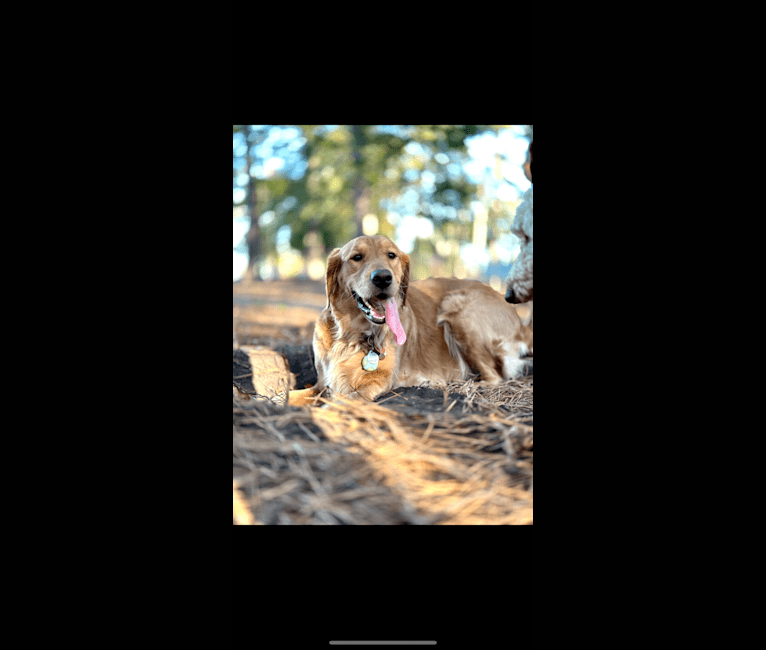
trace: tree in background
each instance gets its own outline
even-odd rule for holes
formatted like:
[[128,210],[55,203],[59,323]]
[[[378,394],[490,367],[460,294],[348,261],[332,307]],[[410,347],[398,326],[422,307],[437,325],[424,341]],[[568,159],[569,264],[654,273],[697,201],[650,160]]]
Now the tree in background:
[[[248,258],[248,266],[244,277],[245,281],[260,280],[260,275],[254,268],[265,257],[276,253],[276,233],[287,209],[305,197],[301,192],[301,183],[294,183],[305,172],[305,161],[301,166],[302,158],[299,139],[301,131],[297,128],[277,129],[267,125],[234,125],[234,165],[234,200],[235,216],[244,213],[249,217],[249,227],[244,239],[244,245]],[[281,161],[284,165],[274,167]]]
[[[394,238],[395,225],[380,217],[387,212],[425,217],[433,222],[435,232],[443,239],[470,238],[469,204],[477,195],[477,187],[465,176],[464,165],[467,159],[466,139],[486,131],[497,132],[497,125],[351,125],[345,126],[297,125],[279,127],[257,126],[235,126],[234,168],[235,184],[235,207],[244,208],[250,218],[250,228],[245,239],[249,256],[247,279],[257,279],[256,265],[262,258],[275,254],[280,228],[289,227],[289,244],[307,259],[320,258],[323,262],[329,250],[371,230]],[[430,257],[455,253],[448,246],[434,247],[433,243],[428,246],[418,245],[417,250]]]

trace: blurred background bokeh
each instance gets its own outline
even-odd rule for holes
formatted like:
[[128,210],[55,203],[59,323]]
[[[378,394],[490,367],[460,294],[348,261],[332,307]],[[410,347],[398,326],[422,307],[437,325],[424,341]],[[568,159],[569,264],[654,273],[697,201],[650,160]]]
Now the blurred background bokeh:
[[481,279],[503,293],[504,281],[519,250],[519,239],[511,233],[511,224],[522,194],[530,185],[521,169],[533,134],[531,125],[233,125],[234,280],[242,282],[292,278],[323,279],[328,252],[359,235],[383,234],[391,239],[410,256],[412,279],[440,276]]

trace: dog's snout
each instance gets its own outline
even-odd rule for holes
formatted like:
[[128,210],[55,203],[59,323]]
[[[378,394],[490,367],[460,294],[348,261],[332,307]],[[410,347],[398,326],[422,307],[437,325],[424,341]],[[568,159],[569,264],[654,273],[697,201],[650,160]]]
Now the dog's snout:
[[373,284],[377,287],[381,289],[385,289],[391,284],[392,280],[392,273],[388,270],[382,269],[372,271],[371,276],[371,280]]
[[512,303],[516,302],[513,290],[509,287],[505,295],[505,299],[507,302]]

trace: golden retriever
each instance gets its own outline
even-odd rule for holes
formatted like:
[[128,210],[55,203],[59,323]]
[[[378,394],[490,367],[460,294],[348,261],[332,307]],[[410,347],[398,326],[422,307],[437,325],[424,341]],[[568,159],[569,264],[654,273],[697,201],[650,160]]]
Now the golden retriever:
[[387,236],[359,236],[340,248],[336,248],[329,256],[326,277],[327,305],[316,322],[313,345],[318,381],[313,388],[289,392],[289,404],[312,404],[314,396],[323,390],[373,400],[394,388],[432,382],[440,383],[470,379],[478,374],[483,381],[495,383],[520,375],[524,364],[520,357],[532,349],[532,331],[522,324],[514,308],[496,291],[480,282],[453,278],[432,278],[410,283],[409,258]]

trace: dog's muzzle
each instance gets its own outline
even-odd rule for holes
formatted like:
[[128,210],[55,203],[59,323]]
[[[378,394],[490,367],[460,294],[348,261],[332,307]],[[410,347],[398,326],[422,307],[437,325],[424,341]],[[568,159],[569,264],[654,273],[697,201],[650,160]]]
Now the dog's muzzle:
[[[378,315],[368,301],[360,296],[352,290],[352,294],[356,301],[359,308],[368,320],[373,323],[378,325],[383,324],[386,322],[385,316]],[[377,297],[380,299],[387,299],[389,295],[381,292]]]

